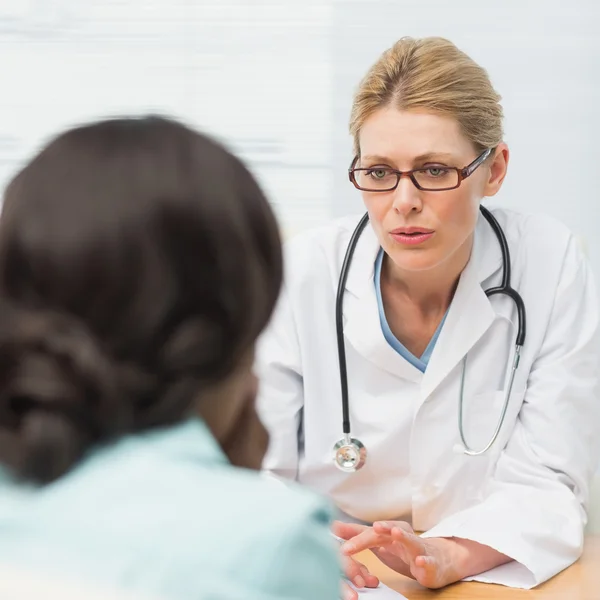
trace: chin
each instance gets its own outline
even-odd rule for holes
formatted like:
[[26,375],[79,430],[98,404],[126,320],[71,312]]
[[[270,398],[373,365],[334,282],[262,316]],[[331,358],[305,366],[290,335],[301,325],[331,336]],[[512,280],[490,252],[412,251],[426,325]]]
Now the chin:
[[441,257],[437,255],[437,253],[426,250],[420,250],[418,251],[405,251],[392,253],[390,257],[396,266],[400,269],[407,272],[425,272],[434,269],[439,266],[442,261]]

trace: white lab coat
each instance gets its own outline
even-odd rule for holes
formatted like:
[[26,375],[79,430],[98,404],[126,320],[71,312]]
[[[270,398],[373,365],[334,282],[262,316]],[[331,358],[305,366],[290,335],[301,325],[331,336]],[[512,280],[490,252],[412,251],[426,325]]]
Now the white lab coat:
[[477,224],[472,257],[461,276],[448,314],[424,375],[393,350],[384,339],[379,319],[373,277],[378,241],[368,225],[356,249],[344,296],[344,329],[347,357],[352,434],[366,444],[368,455],[365,467],[352,475],[338,471],[332,461],[332,447],[343,433],[335,323],[335,297],[341,265],[350,236],[360,217],[349,217],[299,235],[285,245],[285,284],[273,319],[258,345],[257,371],[261,379],[258,409],[272,437],[263,468],[275,475],[296,480],[329,496],[341,511],[353,519],[368,522],[385,519],[406,520],[426,536],[467,538],[488,545],[513,558],[512,562],[470,579],[530,589],[573,563],[581,554],[590,480],[600,454],[600,402],[598,396],[598,354],[599,304],[590,268],[577,240],[563,225],[551,218],[493,209],[509,241],[513,286],[522,294],[527,314],[527,334],[506,419],[498,441],[486,455],[472,458],[458,452],[458,404],[462,359],[468,351],[464,406],[466,441],[477,450],[486,444],[495,429],[503,401],[507,366],[512,361],[517,320],[514,304],[504,297],[487,298],[483,290],[500,284],[501,254],[496,237],[482,216]]

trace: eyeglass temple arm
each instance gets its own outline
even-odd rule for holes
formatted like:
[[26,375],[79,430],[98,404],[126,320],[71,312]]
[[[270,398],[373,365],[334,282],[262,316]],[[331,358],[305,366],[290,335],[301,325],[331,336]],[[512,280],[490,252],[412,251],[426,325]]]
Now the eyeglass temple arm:
[[350,179],[352,179],[352,171],[357,163],[358,161],[359,156],[357,154],[353,159],[348,169],[348,174]]
[[462,170],[462,177],[465,178],[470,176],[478,166],[479,166],[489,157],[493,150],[492,148],[488,148],[481,154],[471,163]]

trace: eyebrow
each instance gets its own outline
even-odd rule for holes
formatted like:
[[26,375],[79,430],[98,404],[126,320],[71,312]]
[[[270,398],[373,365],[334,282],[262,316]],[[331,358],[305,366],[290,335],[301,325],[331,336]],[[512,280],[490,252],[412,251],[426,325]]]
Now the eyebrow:
[[436,158],[439,159],[449,159],[456,158],[452,154],[444,152],[428,152],[415,157],[414,160],[416,162],[422,162]]
[[[421,154],[413,158],[413,162],[424,162],[428,160],[437,159],[451,159],[455,157],[452,154],[444,152],[432,152],[434,151]],[[379,155],[367,155],[359,158],[363,161],[374,162],[379,162],[387,164],[392,164],[394,161],[387,157]]]

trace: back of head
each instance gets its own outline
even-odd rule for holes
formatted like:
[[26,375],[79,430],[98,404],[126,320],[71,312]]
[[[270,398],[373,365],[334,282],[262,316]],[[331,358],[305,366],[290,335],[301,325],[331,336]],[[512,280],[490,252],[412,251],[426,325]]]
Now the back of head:
[[369,116],[380,108],[392,106],[400,110],[423,110],[437,113],[454,118],[459,124],[463,133],[478,152],[497,146],[503,139],[502,123],[503,113],[499,96],[493,87],[486,71],[448,40],[436,37],[417,39],[407,37],[401,39],[384,52],[362,80],[355,96],[350,121],[350,131],[354,139],[355,154],[360,155],[358,138],[361,127]]
[[275,218],[261,190],[243,164],[217,143],[179,123],[160,117],[107,120],[72,129],[52,141],[17,175],[7,188],[0,224],[0,460],[21,476],[45,483],[63,474],[93,445],[124,433],[180,421],[190,414],[195,396],[231,374],[268,321],[279,291],[282,271],[280,241]]

